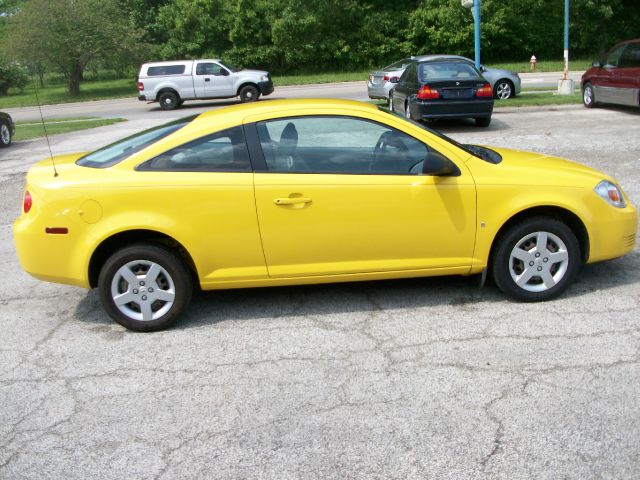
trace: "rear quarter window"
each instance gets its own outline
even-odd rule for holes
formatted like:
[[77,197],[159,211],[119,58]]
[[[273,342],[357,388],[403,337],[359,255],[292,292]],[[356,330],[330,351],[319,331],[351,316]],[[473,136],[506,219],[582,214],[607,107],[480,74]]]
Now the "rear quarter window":
[[185,65],[167,65],[165,66],[156,66],[148,67],[147,76],[177,75],[184,74],[186,67]]

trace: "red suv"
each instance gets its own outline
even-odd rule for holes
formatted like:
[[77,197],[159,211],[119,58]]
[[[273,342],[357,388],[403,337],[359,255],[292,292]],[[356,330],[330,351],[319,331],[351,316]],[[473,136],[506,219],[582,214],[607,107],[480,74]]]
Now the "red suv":
[[583,102],[586,108],[593,108],[598,103],[611,103],[634,106],[640,106],[640,39],[626,41],[616,45],[611,49],[599,60],[593,63],[592,67],[583,74],[581,81],[581,86],[583,94]]

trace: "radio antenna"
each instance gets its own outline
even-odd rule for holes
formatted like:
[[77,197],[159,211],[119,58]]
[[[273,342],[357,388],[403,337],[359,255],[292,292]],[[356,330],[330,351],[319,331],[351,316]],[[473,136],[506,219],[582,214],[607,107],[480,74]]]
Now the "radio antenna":
[[58,177],[58,173],[55,164],[55,162],[51,147],[49,140],[45,122],[44,120],[38,95],[38,91],[35,77],[33,77],[34,89],[37,103],[45,136],[52,164],[54,172],[54,177]]

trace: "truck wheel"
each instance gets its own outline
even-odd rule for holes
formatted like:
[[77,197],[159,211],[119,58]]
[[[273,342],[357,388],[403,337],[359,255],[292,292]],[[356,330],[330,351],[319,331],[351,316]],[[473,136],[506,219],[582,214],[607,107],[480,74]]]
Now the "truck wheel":
[[251,85],[246,85],[240,89],[239,94],[240,99],[242,103],[252,102],[258,100],[260,94],[258,90],[255,86]]
[[179,97],[176,93],[171,91],[161,93],[158,99],[160,106],[162,110],[172,110],[178,107],[180,103]]

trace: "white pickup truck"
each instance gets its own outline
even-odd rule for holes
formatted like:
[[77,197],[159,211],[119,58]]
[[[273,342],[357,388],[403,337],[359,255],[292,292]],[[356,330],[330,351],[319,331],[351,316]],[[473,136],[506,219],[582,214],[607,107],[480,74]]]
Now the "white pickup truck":
[[272,80],[268,72],[256,70],[239,70],[217,59],[206,60],[195,60],[173,61],[146,63],[142,65],[138,78],[139,101],[158,102],[162,110],[171,110],[177,108],[186,100],[232,98],[238,96],[243,103],[257,100],[262,95],[270,95],[274,89]]

